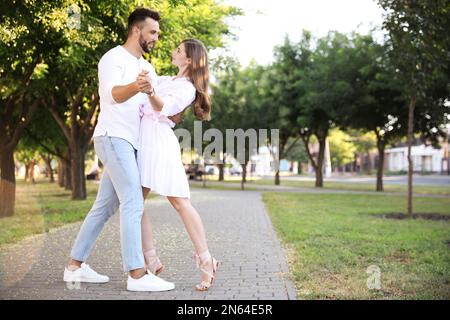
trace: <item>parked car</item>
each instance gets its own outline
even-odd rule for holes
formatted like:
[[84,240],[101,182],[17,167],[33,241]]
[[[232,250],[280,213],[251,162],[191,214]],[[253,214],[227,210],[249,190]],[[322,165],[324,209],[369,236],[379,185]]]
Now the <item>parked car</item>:
[[202,180],[202,178],[204,171],[203,166],[202,166],[198,164],[190,164],[186,166],[185,167],[185,171],[188,176],[189,180]]
[[212,175],[218,175],[219,173],[219,169],[214,165],[206,165],[205,168],[205,174]]
[[229,173],[232,175],[241,175],[242,173],[242,167],[240,166],[234,166],[229,169]]

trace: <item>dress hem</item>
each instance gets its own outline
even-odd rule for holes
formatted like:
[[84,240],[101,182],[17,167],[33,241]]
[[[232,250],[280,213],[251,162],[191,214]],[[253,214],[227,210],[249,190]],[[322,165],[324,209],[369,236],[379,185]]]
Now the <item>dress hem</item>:
[[189,196],[183,195],[166,194],[164,194],[153,188],[149,186],[142,184],[141,185],[141,186],[149,189],[151,193],[152,191],[162,196],[168,197],[172,197],[185,198],[190,199],[190,194]]

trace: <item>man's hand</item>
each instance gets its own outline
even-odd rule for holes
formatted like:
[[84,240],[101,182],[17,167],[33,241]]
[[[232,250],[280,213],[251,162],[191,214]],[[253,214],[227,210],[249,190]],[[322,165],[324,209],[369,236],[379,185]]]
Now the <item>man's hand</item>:
[[183,121],[183,117],[184,111],[181,112],[173,116],[170,116],[168,117],[169,119],[177,124],[181,123]]
[[138,76],[136,79],[136,83],[138,87],[140,92],[148,94],[151,94],[153,87],[149,77],[148,76],[149,71],[143,70]]

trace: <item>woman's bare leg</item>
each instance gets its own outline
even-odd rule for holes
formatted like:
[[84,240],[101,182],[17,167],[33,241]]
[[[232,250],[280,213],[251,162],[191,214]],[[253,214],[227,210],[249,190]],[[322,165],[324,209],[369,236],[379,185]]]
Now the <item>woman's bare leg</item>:
[[[198,213],[191,203],[189,199],[176,197],[167,197],[171,204],[180,215],[197,254],[202,259],[201,264],[203,269],[207,270],[209,274],[213,274],[213,264],[208,249],[203,223]],[[210,282],[211,277],[202,272],[202,281]],[[208,259],[203,258],[208,256]]]
[[[157,275],[163,271],[163,266],[156,253],[156,249],[154,247],[154,243],[152,229],[151,221],[149,216],[144,209],[144,214],[143,212],[141,223],[142,241],[142,245],[143,253],[147,269],[154,274]],[[151,190],[150,189],[143,187],[143,195],[144,201]]]
[[197,254],[200,254],[208,250],[205,232],[202,221],[198,213],[191,203],[189,199],[185,198],[173,197],[167,197],[169,201],[175,209],[180,215],[183,222]]
[[[146,212],[145,208],[144,207],[144,212],[142,216],[141,224],[142,240],[142,247],[144,254],[150,250],[154,249],[154,245],[152,229],[150,218]],[[143,187],[142,188],[144,202],[150,191],[150,189]]]

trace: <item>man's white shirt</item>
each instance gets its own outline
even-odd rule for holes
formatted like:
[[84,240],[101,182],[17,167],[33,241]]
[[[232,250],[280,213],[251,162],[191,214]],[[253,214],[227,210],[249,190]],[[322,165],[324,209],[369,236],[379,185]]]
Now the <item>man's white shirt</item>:
[[124,139],[131,143],[136,150],[139,145],[140,113],[140,105],[144,104],[148,99],[147,94],[139,93],[122,103],[117,103],[112,96],[112,88],[115,86],[127,85],[133,82],[142,70],[147,70],[153,83],[157,83],[157,76],[153,66],[142,57],[138,59],[129,52],[120,45],[106,52],[99,62],[98,66],[100,110],[98,122],[94,131],[93,137],[101,136],[105,135]]

